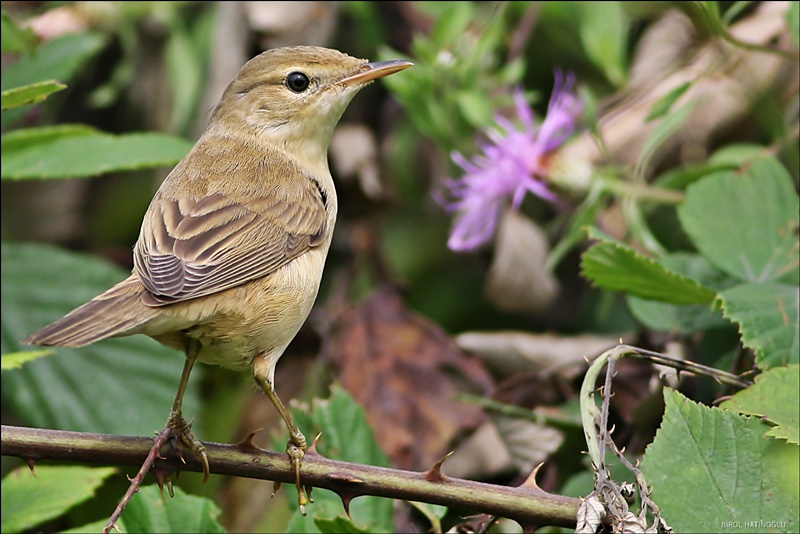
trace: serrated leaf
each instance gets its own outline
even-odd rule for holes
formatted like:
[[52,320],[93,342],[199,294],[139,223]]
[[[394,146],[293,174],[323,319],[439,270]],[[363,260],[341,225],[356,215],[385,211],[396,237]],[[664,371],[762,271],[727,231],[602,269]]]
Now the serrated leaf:
[[716,296],[715,292],[694,281],[666,268],[660,263],[637,252],[630,247],[616,241],[595,228],[589,228],[589,238],[602,241],[583,253],[581,263],[582,274],[597,286],[605,289],[619,291],[646,299],[676,304],[711,304]]
[[221,511],[214,502],[207,498],[187,494],[178,487],[174,487],[174,497],[165,499],[156,485],[141,487],[141,491],[128,503],[122,516],[127,532],[155,532],[167,534],[173,533],[177,534],[189,532],[214,533],[222,533],[226,531],[218,522]]
[[767,435],[785,439],[790,443],[800,444],[800,415],[797,410],[800,405],[800,365],[792,364],[785,367],[778,367],[771,369],[756,377],[753,385],[737,393],[732,397],[722,403],[719,407],[741,413],[765,418],[776,425],[767,431]]
[[181,138],[159,133],[144,133],[140,134],[113,135],[109,134],[66,136],[45,140],[13,151],[4,149],[2,153],[2,166],[0,173],[1,178],[17,180],[91,177],[110,172],[134,170],[176,164],[191,148],[192,144]]
[[[122,435],[150,435],[164,425],[175,395],[184,359],[179,352],[164,347],[142,335],[106,340],[81,348],[54,347],[55,356],[31,362],[22,367],[2,374],[2,397],[4,410],[10,410],[25,424],[34,427],[110,433]],[[17,352],[21,347],[20,340],[99,294],[128,275],[124,270],[92,257],[66,252],[50,246],[2,243],[2,352]],[[199,374],[196,368],[184,399],[184,411],[188,418],[197,413],[198,401],[197,379]]]
[[739,324],[743,344],[755,351],[758,365],[764,367],[800,362],[800,326],[798,322],[800,303],[800,287],[783,284],[768,283],[770,284],[744,284],[721,292],[719,296],[724,316]]
[[661,118],[669,112],[673,105],[691,86],[691,82],[686,82],[671,90],[665,95],[655,102],[645,120],[646,123],[657,118]]
[[677,209],[681,224],[700,252],[720,269],[744,281],[759,282],[774,281],[786,276],[796,283],[798,271],[798,241],[797,230],[800,223],[800,202],[789,175],[780,163],[772,158],[754,159],[743,171],[714,173],[687,188],[685,202]]
[[54,80],[49,80],[2,91],[1,99],[2,99],[1,107],[3,111],[14,108],[37,103],[43,101],[51,94],[66,89],[66,85]]
[[[316,446],[323,456],[339,460],[379,466],[388,466],[388,459],[379,448],[366,421],[363,409],[340,386],[333,384],[329,399],[314,399],[311,408],[302,409],[296,406],[291,409],[296,425],[309,437],[322,431],[322,437]],[[330,490],[314,489],[314,504],[307,509],[308,515],[303,517],[298,509],[296,491],[286,485],[286,496],[294,512],[287,527],[287,532],[317,533],[321,531],[315,520],[332,520],[338,517],[346,517],[340,498]],[[351,518],[357,528],[372,532],[393,532],[392,500],[375,497],[359,497],[350,503]],[[279,448],[285,446],[286,436],[281,435],[274,438],[274,447]],[[335,521],[325,524],[325,528],[343,524]]]
[[3,478],[1,496],[2,508],[0,512],[2,518],[0,522],[3,533],[28,531],[49,520],[59,517],[75,506],[89,499],[106,478],[118,471],[114,468],[92,468],[76,466],[36,466],[36,475],[31,474],[27,466],[23,466],[14,470]]
[[[628,295],[626,300],[634,317],[650,329],[658,331],[689,334],[693,332],[715,328],[731,328],[730,322],[722,316],[721,310],[712,308],[706,305],[677,305],[643,299]],[[658,259],[668,269],[696,281],[704,286],[716,291],[735,285],[736,281],[729,278],[714,267],[703,257],[697,254],[674,253]]]
[[730,323],[722,317],[721,311],[702,305],[677,305],[634,297],[629,295],[625,298],[629,308],[634,317],[648,329],[660,332],[667,332],[675,334],[689,334],[719,328],[731,327]]
[[24,363],[54,354],[54,350],[45,350],[18,352],[2,355],[2,361],[0,368],[4,371],[14,369],[21,367]]
[[652,491],[651,499],[658,504],[665,519],[675,532],[792,532],[798,529],[798,505],[800,501],[797,447],[780,441],[762,438],[768,427],[757,419],[744,417],[731,412],[698,405],[674,390],[665,390],[665,411],[662,423],[653,443],[646,450],[641,468]]

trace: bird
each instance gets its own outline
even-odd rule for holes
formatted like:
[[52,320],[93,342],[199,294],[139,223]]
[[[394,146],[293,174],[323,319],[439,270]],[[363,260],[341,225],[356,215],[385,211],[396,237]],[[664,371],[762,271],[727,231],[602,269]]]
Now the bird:
[[306,319],[316,299],[337,216],[337,194],[327,161],[328,147],[336,125],[355,94],[372,81],[411,67],[407,60],[369,62],[330,48],[298,46],[266,50],[248,61],[225,90],[195,145],[164,179],[146,211],[134,250],[132,275],[25,339],[22,343],[48,346],[81,347],[107,338],[143,334],[186,355],[173,405],[164,430],[188,447],[203,466],[204,481],[210,473],[206,450],[182,415],[182,398],[195,361],[241,370],[250,369],[255,381],[274,405],[289,431],[287,453],[294,469],[301,510],[307,501],[300,479],[300,467],[308,443],[275,391],[274,376],[277,362]]

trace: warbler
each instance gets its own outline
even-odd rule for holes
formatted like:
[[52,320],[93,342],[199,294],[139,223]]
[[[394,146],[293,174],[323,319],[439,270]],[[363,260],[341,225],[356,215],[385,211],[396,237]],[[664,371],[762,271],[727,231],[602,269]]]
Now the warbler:
[[246,63],[223,94],[198,142],[167,176],[148,206],[133,253],[133,272],[128,278],[22,341],[27,344],[78,347],[111,337],[145,334],[163,344],[184,351],[186,357],[175,400],[165,428],[189,447],[203,466],[204,478],[210,473],[206,451],[182,416],[182,397],[195,361],[239,369],[251,369],[255,380],[275,406],[289,430],[288,453],[295,470],[300,503],[304,506],[306,497],[300,482],[300,466],[308,442],[275,392],[274,373],[277,362],[306,319],[316,298],[337,215],[337,197],[327,160],[328,147],[336,124],[354,95],[371,81],[406,69],[413,64],[403,60],[368,62],[331,49],[302,46],[267,50]]

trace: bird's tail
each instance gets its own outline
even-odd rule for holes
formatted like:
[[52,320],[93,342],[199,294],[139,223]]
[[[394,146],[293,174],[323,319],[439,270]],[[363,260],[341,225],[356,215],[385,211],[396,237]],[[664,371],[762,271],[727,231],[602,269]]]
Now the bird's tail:
[[157,309],[146,306],[140,298],[144,288],[136,276],[133,275],[102,294],[72,311],[65,316],[24,339],[21,343],[52,346],[80,347],[105,338],[127,334],[152,318],[158,313]]

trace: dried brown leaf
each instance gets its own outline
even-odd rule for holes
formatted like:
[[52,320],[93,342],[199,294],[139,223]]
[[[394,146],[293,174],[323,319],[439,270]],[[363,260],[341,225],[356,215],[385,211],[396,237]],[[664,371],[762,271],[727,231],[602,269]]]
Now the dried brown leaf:
[[374,431],[377,442],[397,467],[408,469],[427,469],[450,449],[450,444],[459,433],[477,427],[485,418],[480,408],[457,400],[456,396],[463,393],[484,394],[493,386],[489,376],[479,361],[461,351],[447,333],[426,319],[405,309],[401,298],[393,288],[384,286],[377,289],[359,305],[345,313],[338,325],[337,331],[327,345],[328,353],[343,386],[365,409],[367,419]]

